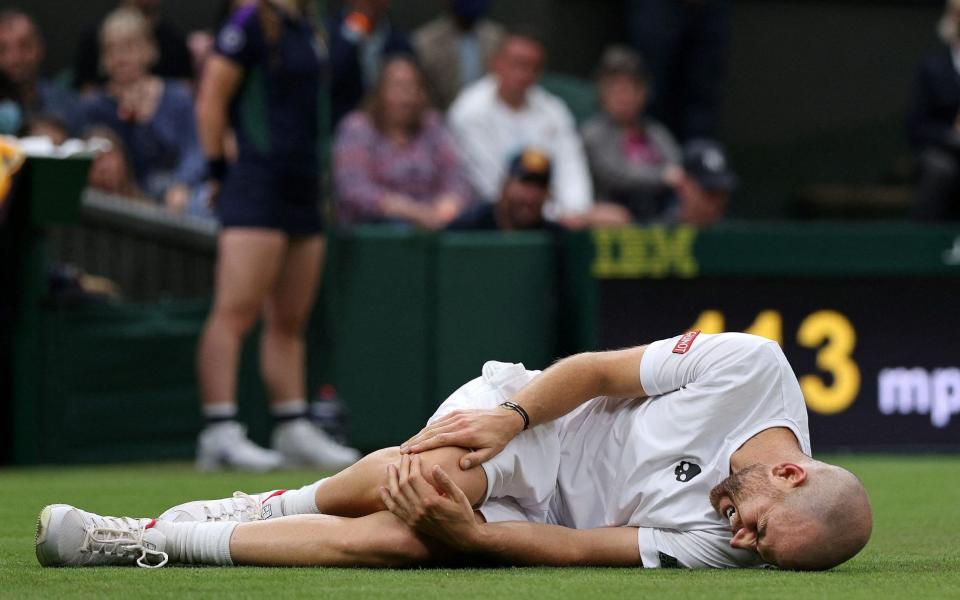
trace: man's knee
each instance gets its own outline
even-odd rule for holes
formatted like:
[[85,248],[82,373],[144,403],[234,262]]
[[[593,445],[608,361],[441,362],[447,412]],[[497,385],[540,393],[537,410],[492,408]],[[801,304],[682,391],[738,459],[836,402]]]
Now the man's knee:
[[478,466],[465,471],[460,468],[459,461],[468,451],[462,448],[454,447],[447,447],[426,451],[418,455],[421,468],[421,473],[425,480],[436,489],[441,489],[433,475],[434,466],[438,466],[446,472],[457,486],[462,489],[472,504],[476,505],[483,499],[486,493],[487,482],[484,470]]

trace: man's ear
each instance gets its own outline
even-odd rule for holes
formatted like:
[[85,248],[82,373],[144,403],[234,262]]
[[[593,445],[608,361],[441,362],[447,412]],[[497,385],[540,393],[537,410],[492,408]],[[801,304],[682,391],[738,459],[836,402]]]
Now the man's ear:
[[775,465],[772,470],[774,478],[790,487],[796,487],[802,485],[805,481],[807,477],[807,472],[805,468],[795,463],[786,462]]

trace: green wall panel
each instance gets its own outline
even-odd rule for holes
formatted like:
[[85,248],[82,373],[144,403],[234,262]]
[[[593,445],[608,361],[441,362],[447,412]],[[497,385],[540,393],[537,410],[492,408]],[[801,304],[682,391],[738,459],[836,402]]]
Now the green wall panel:
[[436,382],[431,410],[463,383],[478,376],[485,361],[522,362],[529,368],[542,369],[553,360],[557,347],[557,317],[558,313],[556,251],[552,236],[541,233],[512,234],[486,233],[482,234],[449,234],[437,239],[436,284],[436,323],[434,351],[435,377]]

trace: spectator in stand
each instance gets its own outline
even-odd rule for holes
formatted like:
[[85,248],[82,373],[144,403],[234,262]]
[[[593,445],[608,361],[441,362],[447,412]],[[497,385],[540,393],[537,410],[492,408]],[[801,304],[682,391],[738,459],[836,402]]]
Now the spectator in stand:
[[359,106],[378,80],[384,60],[392,54],[412,54],[413,49],[405,33],[395,28],[388,19],[389,0],[348,0],[345,10],[337,17],[328,20],[327,28],[330,39],[330,54],[332,70],[331,100],[332,123],[335,127],[342,118]]
[[449,225],[448,230],[487,230],[518,231],[542,229],[552,231],[564,230],[561,226],[545,219],[543,215],[543,209],[549,194],[552,167],[548,154],[533,147],[523,149],[508,161],[507,174],[495,203],[482,203],[471,209],[466,211]]
[[663,123],[683,141],[701,137],[712,138],[717,137],[729,46],[729,0],[627,0],[628,24],[632,44],[649,62],[652,75],[653,98],[650,113]]
[[943,44],[923,58],[918,71],[908,118],[908,136],[915,150],[919,167],[919,184],[913,213],[916,218],[924,220],[960,219],[960,0],[948,0],[938,28],[939,35]]
[[703,228],[716,224],[722,219],[729,204],[731,195],[738,185],[738,178],[731,168],[723,147],[715,142],[703,139],[690,141],[684,148],[684,173],[675,189],[678,202],[674,220],[680,223]]
[[[162,0],[120,0],[118,7],[138,10],[147,21],[150,35],[156,49],[156,59],[151,66],[151,72],[158,77],[188,81],[193,78],[191,55],[187,47],[184,35],[174,26],[162,19],[161,14]],[[101,23],[84,34],[76,52],[74,66],[74,87],[83,93],[89,93],[107,82],[102,69],[103,63],[101,55],[102,47],[100,40]]]
[[448,116],[453,134],[460,148],[466,171],[476,196],[483,201],[495,202],[503,183],[508,159],[524,147],[535,146],[548,152],[554,167],[551,189],[552,202],[547,205],[548,216],[553,219],[575,217],[588,212],[593,204],[593,191],[586,159],[573,117],[563,101],[542,89],[537,83],[545,62],[545,49],[536,36],[530,33],[515,31],[506,35],[491,62],[491,73],[465,89],[451,106]]
[[26,126],[25,136],[34,137],[48,137],[54,145],[62,145],[69,137],[69,131],[65,123],[54,115],[44,114],[34,114],[27,123]]
[[90,188],[109,194],[121,196],[130,199],[140,200],[145,198],[143,193],[138,189],[131,170],[123,142],[110,127],[99,126],[87,129],[85,136],[87,140],[98,138],[110,141],[110,149],[96,154],[88,176],[88,184]]
[[[198,439],[197,464],[200,469],[231,468],[266,470],[288,463],[328,469],[342,469],[360,458],[358,451],[338,444],[307,419],[304,330],[313,307],[325,256],[324,224],[320,210],[321,180],[319,145],[322,127],[319,110],[326,59],[311,10],[314,0],[258,0],[237,8],[217,36],[216,54],[205,65],[197,106],[197,119],[213,188],[220,188],[216,209],[222,226],[218,240],[217,276],[214,303],[198,346],[198,371],[205,426]],[[275,421],[272,451],[252,443],[237,419],[237,373],[243,339],[262,315],[263,323],[260,351],[262,375]],[[224,142],[228,126],[236,132],[239,159],[232,165],[227,165]]]
[[504,34],[504,27],[486,18],[489,7],[489,0],[447,0],[448,12],[425,24],[414,33],[413,42],[429,83],[432,98],[443,111],[447,110],[461,90],[485,75],[488,63],[501,42]]
[[17,87],[24,109],[26,121],[32,120],[35,115],[44,114],[55,118],[65,123],[71,135],[78,135],[84,124],[82,114],[72,93],[54,82],[41,79],[39,73],[45,50],[44,42],[33,20],[25,13],[15,10],[6,10],[0,13],[0,70],[8,76]]
[[424,76],[412,58],[398,55],[386,60],[380,79],[365,109],[352,112],[340,123],[334,149],[334,173],[340,222],[346,224],[369,222],[402,222],[426,229],[440,229],[459,214],[469,200],[469,188],[461,169],[455,147],[438,114],[430,109]]
[[151,37],[149,23],[138,10],[121,7],[109,15],[103,23],[101,38],[103,65],[108,81],[104,91],[96,93],[83,102],[88,123],[108,126],[124,141],[139,188],[156,200],[161,201],[173,212],[181,212],[187,205],[192,194],[199,193],[206,176],[204,159],[196,133],[192,93],[185,83],[152,76],[149,69],[156,57],[156,47]]
[[645,70],[641,57],[635,52],[623,46],[614,46],[604,51],[595,77],[603,111],[583,126],[582,133],[598,198],[625,207],[630,213],[633,221],[645,222],[663,219],[670,208],[674,193],[683,178],[681,151],[670,132],[662,125],[644,114],[649,89]]

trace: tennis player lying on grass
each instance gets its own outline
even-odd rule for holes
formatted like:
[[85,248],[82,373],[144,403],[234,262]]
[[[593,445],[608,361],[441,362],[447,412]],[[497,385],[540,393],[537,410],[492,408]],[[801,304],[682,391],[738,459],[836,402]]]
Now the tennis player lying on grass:
[[440,408],[425,429],[401,447],[377,451],[337,475],[295,490],[236,495],[223,500],[190,502],[170,509],[157,519],[103,517],[65,505],[46,506],[39,517],[36,556],[46,566],[137,565],[156,568],[168,563],[222,565],[395,567],[460,564],[733,567],[769,564],[791,569],[825,569],[848,560],[866,544],[873,526],[869,501],[862,485],[849,471],[811,459],[805,404],[797,381],[777,343],[745,334],[698,335],[693,332],[643,347],[568,357],[540,374],[517,365],[489,362],[481,376],[458,389]]

